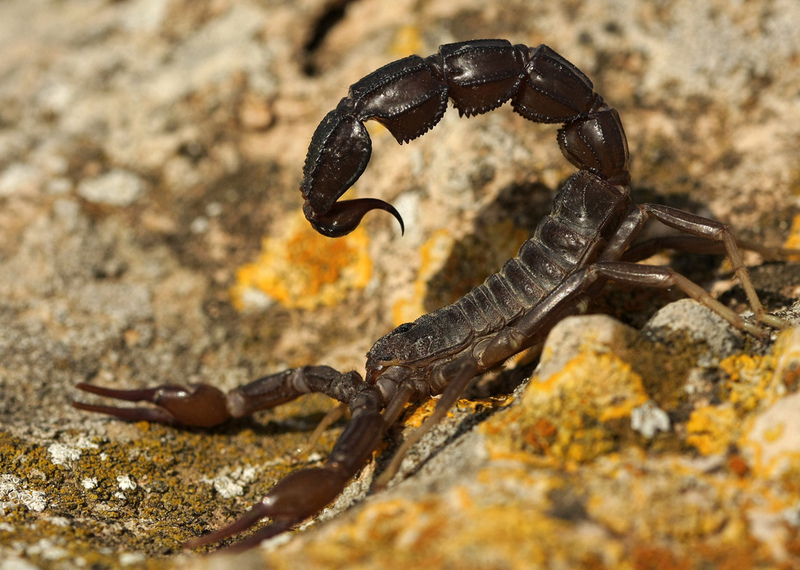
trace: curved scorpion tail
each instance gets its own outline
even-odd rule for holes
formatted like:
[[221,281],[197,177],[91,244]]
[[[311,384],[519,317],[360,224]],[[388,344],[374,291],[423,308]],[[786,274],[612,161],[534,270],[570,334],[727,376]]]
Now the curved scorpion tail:
[[347,97],[324,118],[313,135],[304,166],[304,177],[300,188],[305,201],[303,209],[306,217],[318,232],[329,237],[341,237],[353,231],[366,213],[374,209],[380,209],[390,213],[398,220],[403,230],[403,221],[396,209],[386,202],[376,199],[362,199],[337,202],[340,197],[350,188],[365,170],[371,156],[371,140],[362,120],[354,114],[351,103]]
[[374,119],[387,128],[400,143],[409,141],[421,135],[439,122],[447,107],[448,87],[440,72],[430,61],[414,55],[391,63],[366,76],[351,86],[348,95],[322,121],[312,137],[305,164],[301,191],[305,200],[304,213],[315,229],[326,236],[337,237],[345,235],[356,227],[365,213],[374,209],[382,209],[392,214],[403,228],[403,221],[398,212],[388,203],[376,199],[336,202],[355,182],[365,170],[371,154],[371,141],[363,121]]
[[389,63],[350,86],[348,95],[323,120],[313,135],[306,159],[301,190],[305,200],[304,211],[307,218],[319,232],[332,237],[342,236],[355,229],[366,212],[375,209],[387,210],[403,225],[402,219],[395,209],[384,201],[372,199],[336,202],[365,170],[371,154],[371,141],[363,123],[368,120],[376,120],[389,130],[399,143],[407,142],[425,133],[440,121],[450,99],[461,115],[472,116],[488,112],[510,100],[516,112],[534,122],[564,124],[558,133],[559,144],[565,157],[578,168],[588,170],[616,185],[626,186],[629,182],[627,141],[617,111],[607,105],[586,76],[575,66],[547,46],[529,47],[504,40],[474,40],[440,46],[438,53],[426,58],[414,55]]

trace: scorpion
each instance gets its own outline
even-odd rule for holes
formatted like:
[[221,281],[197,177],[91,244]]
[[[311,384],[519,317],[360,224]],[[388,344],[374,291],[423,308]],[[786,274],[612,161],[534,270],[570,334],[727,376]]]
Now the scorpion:
[[[122,407],[74,402],[76,408],[122,419],[207,428],[280,405],[308,393],[321,392],[349,408],[351,417],[322,466],[299,469],[275,484],[262,500],[231,524],[186,543],[189,549],[216,542],[246,531],[266,517],[272,521],[235,546],[243,550],[293,527],[330,504],[371,457],[390,427],[398,421],[407,404],[440,396],[431,415],[404,440],[389,465],[375,481],[375,488],[383,488],[397,471],[404,454],[455,404],[473,377],[498,367],[517,353],[540,343],[560,319],[573,312],[608,281],[640,286],[678,288],[748,334],[763,338],[768,327],[783,328],[787,323],[763,309],[728,225],[659,204],[634,204],[630,196],[629,151],[620,116],[594,89],[591,81],[578,68],[546,45],[533,47],[492,39],[446,44],[430,57],[414,55],[389,63],[350,86],[348,95],[323,119],[311,138],[301,185],[306,219],[323,235],[339,238],[355,229],[367,212],[377,209],[391,213],[405,230],[398,210],[382,200],[367,198],[337,201],[365,170],[371,154],[371,141],[364,123],[371,118],[384,125],[401,145],[425,133],[441,120],[450,99],[460,115],[473,116],[491,111],[510,100],[514,111],[533,122],[562,124],[556,135],[563,155],[579,170],[568,178],[556,196],[552,212],[544,217],[513,259],[458,301],[400,326],[376,342],[367,354],[365,379],[355,371],[342,373],[326,365],[302,366],[266,376],[226,393],[208,384],[168,385],[124,391],[82,383],[76,388],[104,397],[156,405],[143,407]],[[749,322],[710,296],[703,288],[668,267],[636,264],[663,248],[727,255],[746,296],[756,322]],[[631,245],[647,220],[652,218],[683,233]]]

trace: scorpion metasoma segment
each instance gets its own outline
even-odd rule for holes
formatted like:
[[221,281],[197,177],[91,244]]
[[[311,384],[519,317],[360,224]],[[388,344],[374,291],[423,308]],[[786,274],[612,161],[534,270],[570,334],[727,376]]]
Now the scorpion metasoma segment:
[[[408,437],[375,484],[381,488],[391,478],[408,448],[445,415],[474,376],[499,365],[517,353],[540,342],[559,319],[572,312],[608,280],[642,286],[678,287],[743,331],[761,337],[766,331],[713,299],[702,288],[667,267],[634,264],[661,246],[727,254],[745,292],[756,322],[782,328],[785,322],[763,311],[730,230],[721,223],[661,205],[633,204],[629,195],[628,148],[619,114],[603,100],[583,73],[547,46],[531,48],[501,40],[477,40],[440,46],[439,53],[425,59],[414,55],[389,64],[352,85],[349,94],[324,119],[312,137],[301,187],[306,217],[320,233],[336,237],[352,231],[370,209],[384,209],[403,222],[394,207],[375,198],[336,202],[362,173],[369,159],[371,143],[363,123],[372,118],[386,126],[401,144],[426,132],[441,119],[449,98],[461,114],[469,116],[487,112],[510,100],[515,111],[531,121],[562,124],[557,137],[564,156],[580,170],[565,182],[555,199],[553,212],[540,221],[533,235],[501,270],[455,303],[403,325],[376,342],[367,355],[366,380],[355,372],[341,373],[327,366],[306,366],[267,376],[226,394],[208,385],[172,386],[120,391],[80,383],[79,389],[119,400],[152,402],[156,408],[128,408],[76,403],[77,408],[127,419],[206,427],[276,406],[310,392],[321,392],[348,406],[352,416],[323,465],[299,470],[278,483],[244,516],[228,526],[189,542],[192,548],[237,534],[267,517],[272,521],[237,546],[242,549],[290,528],[329,505],[369,459],[389,427],[396,422],[407,404],[441,395],[432,415]],[[629,247],[649,217],[688,234]]]

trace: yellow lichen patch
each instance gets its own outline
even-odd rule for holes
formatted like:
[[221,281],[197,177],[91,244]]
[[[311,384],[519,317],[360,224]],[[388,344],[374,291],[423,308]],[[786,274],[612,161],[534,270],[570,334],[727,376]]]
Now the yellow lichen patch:
[[427,312],[422,304],[427,290],[427,282],[440,268],[449,255],[454,243],[454,239],[448,231],[443,229],[435,232],[420,248],[420,268],[413,287],[412,299],[402,298],[393,305],[393,320],[396,326],[406,322],[411,322]]
[[[502,397],[475,400],[463,399],[458,400],[452,409],[449,410],[448,415],[450,418],[457,412],[478,413],[488,409],[500,408],[507,405],[512,400]],[[439,399],[431,399],[421,403],[405,416],[403,422],[404,426],[415,428],[421,426],[433,412]]]
[[420,53],[422,46],[422,40],[419,28],[413,25],[406,25],[400,27],[395,33],[395,35],[389,47],[389,52],[393,55],[399,58]]
[[[793,220],[791,229],[789,235],[784,243],[784,247],[790,249],[800,249],[800,214],[797,214]],[[797,261],[800,257],[800,256],[790,256],[790,260]]]
[[[770,398],[769,394],[773,376],[774,358],[769,355],[764,356],[758,355],[733,355],[720,362],[720,368],[729,375],[726,385],[729,391],[728,400],[742,411],[751,411]],[[773,393],[771,400],[776,396]]]
[[[525,500],[509,500],[508,495],[487,493],[484,485],[453,485],[446,492],[426,493],[417,500],[376,496],[350,517],[346,524],[322,529],[315,537],[305,537],[272,554],[265,554],[264,561],[273,568],[324,567],[380,568],[499,568],[518,569],[546,567],[555,563],[564,567],[618,566],[623,549],[613,537],[601,541],[602,533],[593,529],[578,533],[568,532],[572,524],[548,513],[549,501],[540,492],[526,493]],[[488,477],[493,480],[508,478],[508,474],[494,468]],[[529,488],[549,485],[528,476]]]
[[264,238],[261,253],[256,261],[238,268],[236,285],[230,290],[234,305],[239,310],[245,310],[259,303],[249,303],[248,299],[266,296],[290,308],[312,309],[319,306],[330,306],[342,301],[350,289],[364,289],[372,275],[372,262],[368,253],[368,240],[366,232],[360,227],[344,238],[332,239],[320,235],[309,225],[299,212],[288,221],[286,235],[277,238],[269,237]]
[[424,422],[433,412],[437,401],[432,399],[421,403],[420,405],[415,408],[405,417],[403,422],[405,426],[415,428],[421,426]]
[[620,429],[627,428],[632,410],[648,401],[640,376],[632,371],[630,365],[611,353],[586,350],[569,361],[563,368],[546,379],[534,377],[524,395],[520,405],[497,415],[482,425],[483,433],[494,434],[488,445],[493,453],[503,456],[521,451],[545,456],[558,461],[577,462],[589,461],[616,448]]
[[704,455],[722,454],[726,452],[730,443],[735,436],[739,419],[733,407],[729,405],[722,406],[709,406],[693,411],[686,426],[688,434],[686,441]]

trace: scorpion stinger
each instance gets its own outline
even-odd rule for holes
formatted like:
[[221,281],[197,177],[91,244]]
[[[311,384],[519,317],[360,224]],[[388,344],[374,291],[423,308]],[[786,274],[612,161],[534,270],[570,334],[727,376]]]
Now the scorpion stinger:
[[[252,510],[230,525],[189,543],[191,547],[216,542],[250,528],[264,517],[273,521],[240,544],[244,548],[292,527],[332,502],[373,454],[387,430],[399,419],[406,404],[442,395],[430,419],[410,435],[375,485],[380,488],[394,475],[405,452],[455,404],[471,378],[496,367],[519,352],[542,341],[554,325],[609,280],[646,287],[676,287],[719,314],[737,328],[760,338],[766,335],[765,325],[782,329],[787,323],[765,311],[751,282],[733,234],[725,224],[656,204],[634,204],[630,196],[627,141],[618,112],[607,104],[582,72],[547,46],[529,47],[500,40],[477,40],[441,46],[438,53],[426,58],[411,56],[389,64],[352,85],[348,95],[326,116],[311,139],[301,187],[306,217],[320,233],[338,237],[353,230],[369,210],[383,209],[402,221],[395,208],[378,199],[336,202],[366,169],[372,146],[363,122],[372,118],[384,124],[401,144],[425,133],[441,119],[449,98],[462,115],[470,116],[490,111],[509,100],[517,113],[534,122],[563,124],[556,135],[564,156],[580,170],[568,178],[555,198],[552,212],[544,217],[513,259],[458,301],[400,326],[374,343],[367,355],[366,380],[355,372],[341,373],[326,366],[306,366],[267,376],[225,394],[209,386],[166,386],[136,390],[114,390],[81,383],[77,388],[100,396],[155,404],[156,408],[131,408],[75,403],[77,408],[127,419],[206,427],[279,405],[307,393],[321,392],[348,406],[352,416],[323,465],[299,470],[277,483]],[[633,264],[658,245],[726,254],[745,292],[756,323],[748,321],[671,268]],[[687,238],[662,238],[639,248],[630,246],[650,218],[686,234]]]
[[363,217],[367,212],[377,209],[387,211],[395,217],[400,225],[402,234],[404,234],[404,222],[398,211],[389,203],[376,199],[365,198],[333,203],[324,214],[318,215],[311,213],[306,215],[313,228],[321,234],[330,237],[341,237],[353,231],[360,223]]

